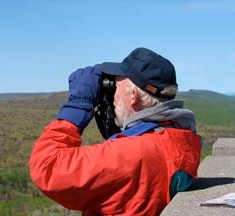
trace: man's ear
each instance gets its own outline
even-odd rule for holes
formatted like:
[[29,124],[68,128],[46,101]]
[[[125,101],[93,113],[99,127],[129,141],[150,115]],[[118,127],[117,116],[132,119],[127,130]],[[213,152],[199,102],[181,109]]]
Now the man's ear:
[[132,90],[131,95],[131,101],[130,102],[133,107],[137,105],[138,105],[139,101],[139,97],[138,93],[137,88],[134,87]]

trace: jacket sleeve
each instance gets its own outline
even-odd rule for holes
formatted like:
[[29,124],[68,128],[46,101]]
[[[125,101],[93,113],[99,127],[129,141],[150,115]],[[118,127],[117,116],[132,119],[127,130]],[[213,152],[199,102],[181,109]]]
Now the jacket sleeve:
[[[107,203],[111,195],[116,196],[118,201],[128,199],[129,194],[133,194],[136,188],[132,188],[130,182],[133,181],[133,173],[140,165],[135,159],[138,155],[138,153],[126,155],[125,151],[128,151],[128,145],[125,145],[117,139],[112,141],[106,141],[102,144],[98,144],[91,146],[81,146],[81,142],[80,129],[66,120],[54,120],[45,128],[42,134],[35,143],[29,161],[31,178],[41,191],[49,197],[67,208],[77,210],[91,210],[106,204],[111,205]],[[121,194],[122,197],[117,197]],[[115,200],[113,196],[112,199]]]

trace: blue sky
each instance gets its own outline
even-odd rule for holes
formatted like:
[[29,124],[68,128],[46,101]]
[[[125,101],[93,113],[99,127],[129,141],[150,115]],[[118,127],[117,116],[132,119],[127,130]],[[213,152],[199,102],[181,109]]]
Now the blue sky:
[[21,92],[46,92],[67,90],[68,86],[67,82],[69,74],[79,68],[90,66],[107,61],[121,61],[134,49],[138,47],[145,47],[151,49],[172,61],[177,71],[177,79],[180,91],[186,91],[190,89],[204,89],[219,92],[235,92],[235,0],[203,0],[199,1],[187,0],[167,0],[163,1],[151,0],[47,0],[0,0],[0,93]]

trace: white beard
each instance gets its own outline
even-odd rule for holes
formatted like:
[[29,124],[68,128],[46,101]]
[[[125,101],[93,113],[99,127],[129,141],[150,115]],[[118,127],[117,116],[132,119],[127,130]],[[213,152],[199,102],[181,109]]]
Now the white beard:
[[124,104],[126,103],[122,100],[121,100],[116,104],[115,105],[115,116],[116,114],[115,122],[118,127],[123,128],[124,124],[129,116],[130,116],[130,108],[128,104]]

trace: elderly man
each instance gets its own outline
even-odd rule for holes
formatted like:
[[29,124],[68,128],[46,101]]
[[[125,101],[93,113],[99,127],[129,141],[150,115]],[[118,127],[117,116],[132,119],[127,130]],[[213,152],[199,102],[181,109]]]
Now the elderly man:
[[[79,69],[70,75],[69,82],[69,95],[68,102],[63,105],[57,116],[46,128],[35,144],[30,159],[30,171],[32,179],[42,192],[52,199],[69,209],[84,211],[83,215],[144,215],[155,216],[160,214],[163,209],[177,192],[187,190],[197,177],[197,171],[200,159],[200,138],[195,131],[195,121],[193,111],[183,109],[183,101],[173,99],[177,91],[176,75],[174,67],[170,61],[156,53],[146,48],[136,48],[120,63],[108,62],[90,67]],[[114,111],[116,116],[115,123],[121,129],[119,133],[113,135],[102,143],[89,146],[82,146],[81,134],[93,117],[95,107],[100,104],[102,83],[104,75],[109,75],[115,80],[116,86],[114,97]]]

